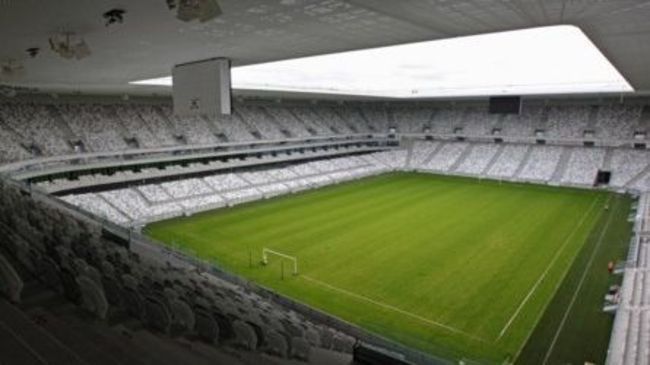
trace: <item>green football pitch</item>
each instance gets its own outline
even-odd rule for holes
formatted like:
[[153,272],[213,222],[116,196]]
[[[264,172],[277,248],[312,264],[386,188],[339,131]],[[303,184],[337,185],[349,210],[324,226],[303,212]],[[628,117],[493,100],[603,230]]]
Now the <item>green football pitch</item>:
[[[570,274],[574,262],[581,255],[588,259],[591,251],[582,253],[591,239],[596,246],[603,238],[597,230],[606,230],[604,219],[610,209],[604,209],[622,198],[611,193],[410,173],[394,173],[360,180],[301,193],[156,223],[146,227],[147,234],[160,241],[182,247],[219,266],[287,296],[390,339],[437,356],[493,363],[518,357],[548,307],[566,277],[573,275],[578,279],[587,267]],[[263,247],[297,258],[300,275],[292,276],[292,261],[270,254],[268,265],[261,265]],[[556,326],[541,333],[544,338],[554,335]],[[568,300],[579,289],[565,289]],[[556,317],[563,317],[562,308],[558,308]],[[627,210],[623,201],[616,209]]]

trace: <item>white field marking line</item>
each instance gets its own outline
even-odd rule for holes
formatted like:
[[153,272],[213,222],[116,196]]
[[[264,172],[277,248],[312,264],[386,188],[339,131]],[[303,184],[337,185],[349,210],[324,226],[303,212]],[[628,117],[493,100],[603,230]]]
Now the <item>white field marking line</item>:
[[[537,315],[535,321],[535,323],[539,323],[540,319],[544,315],[544,311],[540,311]],[[559,280],[556,284],[554,288],[554,292],[558,292],[557,291],[562,284],[563,280]],[[526,338],[526,342],[525,340],[524,343],[527,343],[529,338],[533,335],[533,331],[530,331]],[[514,358],[518,358],[518,357],[523,350],[521,347]],[[611,199],[611,195],[608,199],[607,204]],[[568,267],[567,272],[568,274],[568,270],[571,270]]]
[[306,275],[300,275],[300,277],[312,282],[330,289],[366,302],[382,307],[382,308],[391,310],[418,320],[427,324],[445,329],[451,332],[463,335],[472,339],[484,342],[489,342],[484,339],[447,325],[398,308],[349,291],[334,286],[316,279],[310,277]]
[[608,229],[612,220],[613,215],[610,211],[607,222],[600,233],[598,241],[596,246],[592,252],[589,260],[582,275],[578,285],[566,310],[558,328],[555,334],[552,342],[549,348],[546,353],[542,364],[546,364],[551,354],[568,317],[574,304],[576,300],[589,271],[589,270],[602,243],[604,236]]
[[497,338],[494,342],[500,340],[519,314],[527,302],[532,296],[538,287],[543,281],[548,273],[562,253],[570,241],[570,239],[578,230],[578,228],[582,226],[595,206],[599,199],[595,199],[589,209],[582,217],[579,223],[575,226],[553,258],[544,271],[522,301],[516,310],[505,325]]

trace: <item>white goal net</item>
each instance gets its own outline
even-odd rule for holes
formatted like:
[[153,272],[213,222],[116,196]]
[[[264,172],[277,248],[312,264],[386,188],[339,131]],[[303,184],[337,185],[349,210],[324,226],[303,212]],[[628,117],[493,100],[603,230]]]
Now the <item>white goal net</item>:
[[293,265],[293,275],[298,275],[298,259],[294,256],[289,255],[273,250],[266,248],[262,248],[262,263],[267,266],[269,262],[269,256],[277,256],[284,259],[291,261]]

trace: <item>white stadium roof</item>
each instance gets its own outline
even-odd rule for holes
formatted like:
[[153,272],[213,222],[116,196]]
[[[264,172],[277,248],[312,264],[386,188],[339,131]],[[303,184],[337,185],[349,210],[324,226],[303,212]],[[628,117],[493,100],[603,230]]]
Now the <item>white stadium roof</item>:
[[[596,91],[624,92],[633,89],[641,95],[650,92],[650,73],[647,66],[650,54],[650,1],[619,0],[615,1],[530,0],[514,1],[486,0],[218,0],[224,14],[207,23],[185,23],[176,19],[162,0],[115,1],[109,0],[62,0],[52,1],[30,0],[1,0],[0,8],[0,62],[13,58],[24,65],[25,72],[7,82],[54,92],[80,91],[90,93],[167,93],[169,88],[132,85],[130,81],[167,76],[174,64],[215,57],[230,57],[236,67],[338,52],[546,26],[570,25],[575,27],[555,27],[595,45],[605,57],[597,56],[594,63],[579,62],[576,54],[589,51],[541,38],[514,58],[502,56],[509,50],[502,44],[476,51],[466,61],[478,61],[469,65],[458,65],[442,46],[456,41],[420,43],[432,47],[428,56],[397,65],[393,62],[383,66],[410,68],[408,72],[378,78],[377,68],[363,67],[364,57],[348,63],[347,80],[370,76],[379,83],[367,86],[363,95],[386,97],[427,96],[456,96],[518,93],[522,94],[591,92]],[[337,84],[324,87],[294,69],[295,64],[306,60],[296,60],[291,62],[236,68],[233,76],[242,89],[279,89],[268,85],[279,81],[260,78],[277,72],[268,73],[270,65],[281,66],[285,93],[304,91],[320,93],[359,94],[342,80]],[[84,36],[93,54],[81,60],[64,60],[49,50],[47,39],[53,34],[68,31]],[[320,72],[317,78],[337,81],[336,54],[322,58],[309,58]],[[101,14],[112,8],[127,9],[124,23],[106,27]],[[512,76],[525,77],[514,81],[494,82],[493,65],[505,62]],[[454,70],[474,85],[452,83]],[[24,50],[31,47],[41,47],[41,54],[31,59]],[[592,80],[583,77],[591,67],[610,74],[591,73]],[[549,52],[554,52],[541,63],[532,63]],[[594,86],[593,82],[600,83],[598,90],[580,87]],[[567,76],[560,76],[558,65],[562,65]],[[561,80],[565,80],[574,88],[563,88]],[[431,66],[431,60],[437,60],[436,68],[422,69]],[[554,88],[544,90],[544,80]],[[476,80],[480,74],[488,81]],[[387,93],[387,85],[396,87]]]

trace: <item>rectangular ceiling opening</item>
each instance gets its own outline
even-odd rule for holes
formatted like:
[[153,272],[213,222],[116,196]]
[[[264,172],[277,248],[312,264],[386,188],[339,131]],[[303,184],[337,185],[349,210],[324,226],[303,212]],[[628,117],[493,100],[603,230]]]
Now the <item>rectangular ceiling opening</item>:
[[[234,89],[314,93],[395,98],[423,98],[504,95],[532,95],[586,93],[621,93],[634,91],[628,82],[577,26],[561,25],[397,45],[393,46],[345,52],[236,67],[232,68],[232,84]],[[170,76],[131,82],[140,85],[172,85]]]

